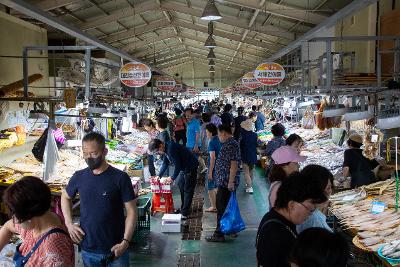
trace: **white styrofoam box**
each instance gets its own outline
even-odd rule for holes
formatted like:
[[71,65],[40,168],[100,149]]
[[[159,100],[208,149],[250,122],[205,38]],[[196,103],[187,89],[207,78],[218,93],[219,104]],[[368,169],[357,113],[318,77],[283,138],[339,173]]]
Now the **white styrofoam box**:
[[161,232],[176,233],[180,233],[181,231],[181,224],[179,223],[166,221],[162,221],[161,228]]
[[162,218],[162,221],[177,222],[181,223],[182,217],[182,215],[180,214],[164,214]]

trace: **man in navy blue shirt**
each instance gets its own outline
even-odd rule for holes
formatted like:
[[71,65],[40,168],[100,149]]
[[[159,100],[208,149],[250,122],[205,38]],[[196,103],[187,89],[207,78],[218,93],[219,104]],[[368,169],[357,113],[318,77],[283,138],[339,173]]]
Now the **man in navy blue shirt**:
[[[125,173],[109,165],[105,159],[108,151],[105,145],[104,135],[93,132],[86,135],[82,141],[83,156],[89,167],[76,172],[70,180],[66,188],[62,194],[62,209],[68,231],[71,237],[74,242],[81,245],[84,266],[92,267],[103,266],[129,266],[129,255],[127,250],[135,228],[137,218],[136,209],[136,202],[137,202],[129,176]],[[72,216],[72,200],[79,193],[80,199],[80,225],[73,223]],[[126,219],[124,215],[124,207],[126,211]],[[108,265],[104,263],[112,261]]]
[[171,182],[176,180],[181,171],[184,175],[179,180],[178,184],[181,196],[181,208],[180,212],[185,220],[189,214],[196,184],[197,172],[199,162],[191,151],[187,148],[179,144],[172,142],[167,142],[165,143],[158,139],[154,139],[149,144],[148,148],[151,153],[157,153],[165,155],[163,164],[159,175],[161,178],[171,162],[175,167],[174,172],[170,178]]
[[262,105],[258,106],[258,107],[254,105],[253,107],[252,105],[252,109],[257,115],[257,119],[255,123],[256,132],[263,130],[265,127],[265,123],[266,119],[264,114],[261,112],[262,108]]

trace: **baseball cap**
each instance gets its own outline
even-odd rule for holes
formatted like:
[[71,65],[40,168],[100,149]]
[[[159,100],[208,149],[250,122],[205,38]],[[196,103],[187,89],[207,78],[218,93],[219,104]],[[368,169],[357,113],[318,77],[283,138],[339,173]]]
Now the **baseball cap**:
[[272,156],[271,156],[274,161],[276,165],[284,164],[292,162],[302,162],[304,161],[308,158],[304,156],[300,156],[292,147],[288,146],[282,146],[273,152]]

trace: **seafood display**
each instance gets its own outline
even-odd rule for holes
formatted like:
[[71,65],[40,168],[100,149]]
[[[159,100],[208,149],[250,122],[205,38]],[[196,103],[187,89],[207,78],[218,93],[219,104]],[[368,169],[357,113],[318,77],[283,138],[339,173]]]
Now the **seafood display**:
[[[356,246],[369,251],[376,251],[383,246],[389,246],[385,250],[384,256],[390,255],[396,257],[397,247],[393,245],[400,241],[400,212],[395,212],[395,182],[393,178],[388,180],[375,183],[352,190],[344,191],[331,196],[331,211],[339,220],[343,229],[348,230],[356,235],[352,241]],[[373,213],[372,210],[374,203],[384,203],[385,209],[380,213]]]

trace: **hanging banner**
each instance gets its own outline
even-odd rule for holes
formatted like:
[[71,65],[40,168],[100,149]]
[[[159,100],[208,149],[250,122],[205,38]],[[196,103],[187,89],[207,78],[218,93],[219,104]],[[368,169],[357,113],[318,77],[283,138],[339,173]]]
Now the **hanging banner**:
[[241,80],[243,85],[244,86],[250,89],[255,89],[260,87],[261,85],[262,87],[262,83],[259,82],[254,76],[254,72],[249,72],[245,74]]
[[175,79],[165,76],[161,76],[156,79],[155,85],[159,90],[164,91],[172,91],[175,89],[176,83]]
[[151,77],[151,69],[146,65],[142,63],[136,62],[130,62],[121,67],[119,74],[120,82],[129,87],[140,87],[144,86],[150,81]]
[[265,85],[272,86],[277,85],[282,82],[285,77],[285,71],[283,67],[280,64],[276,63],[263,63],[258,66],[254,72],[254,75],[257,80],[261,83]]
[[232,88],[234,92],[240,92],[248,90],[248,88],[246,88],[243,84],[241,79],[240,79],[238,80],[234,83],[234,84]]
[[189,95],[196,95],[198,92],[196,88],[194,87],[188,87],[187,92]]

